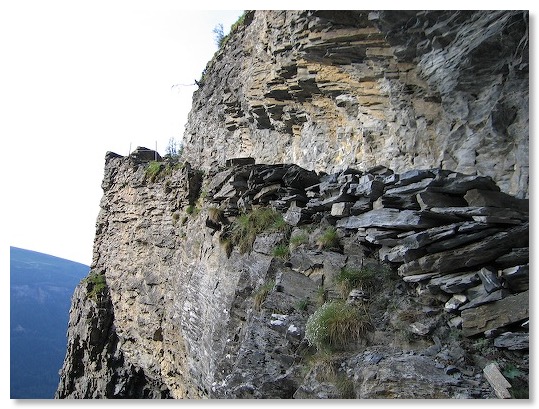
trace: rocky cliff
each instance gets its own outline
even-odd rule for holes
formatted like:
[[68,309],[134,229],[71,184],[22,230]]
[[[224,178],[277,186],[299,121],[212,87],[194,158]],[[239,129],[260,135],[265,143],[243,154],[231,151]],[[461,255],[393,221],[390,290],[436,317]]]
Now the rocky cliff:
[[193,107],[185,135],[187,157],[193,165],[209,168],[241,153],[263,163],[293,163],[317,171],[335,171],[350,166],[363,170],[381,164],[400,172],[414,168],[437,167],[492,177],[505,192],[526,197],[528,182],[528,16],[526,12],[482,11],[391,12],[333,11],[271,11],[246,13],[243,22],[208,65],[193,99]]
[[127,157],[107,153],[91,274],[75,290],[68,331],[68,347],[56,398],[479,398],[527,396],[529,295],[528,190],[528,148],[527,12],[247,12],[205,70],[193,100],[182,158],[162,157],[141,147]]

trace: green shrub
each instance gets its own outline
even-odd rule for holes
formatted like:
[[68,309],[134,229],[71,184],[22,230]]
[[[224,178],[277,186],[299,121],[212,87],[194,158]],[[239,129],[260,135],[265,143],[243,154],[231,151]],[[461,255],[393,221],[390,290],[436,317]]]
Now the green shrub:
[[283,244],[279,244],[281,245],[278,245],[273,249],[272,254],[273,256],[284,260],[288,259],[288,258],[290,254],[288,245]]
[[340,289],[343,296],[347,296],[350,290],[354,288],[360,288],[368,293],[373,293],[389,283],[393,278],[393,271],[387,266],[382,264],[378,265],[368,264],[358,269],[356,268],[352,268],[344,267],[335,278],[335,281]]
[[257,311],[259,311],[263,302],[264,302],[267,297],[267,295],[271,292],[275,285],[275,281],[273,280],[269,280],[264,283],[258,290],[255,294],[254,299],[254,306]]
[[145,176],[147,180],[149,179],[152,183],[155,182],[159,174],[164,167],[163,163],[156,161],[150,161],[147,166]]
[[238,30],[240,26],[244,25],[247,12],[245,11],[244,11],[237,21],[231,25],[230,33],[234,33]]
[[106,280],[104,274],[100,274],[92,271],[86,279],[88,297],[94,300],[98,300],[96,299],[103,294],[107,287]]
[[332,301],[323,305],[310,316],[307,322],[305,336],[307,340],[319,350],[337,350],[342,349],[350,343],[355,342],[365,337],[367,333],[373,330],[372,322],[366,312],[340,301]]
[[350,291],[355,288],[360,288],[368,292],[373,291],[376,286],[377,271],[371,267],[363,267],[359,269],[355,269],[344,267],[335,278],[337,284],[343,297],[347,297]]
[[232,35],[238,31],[241,26],[245,24],[246,11],[238,19],[236,22],[232,24],[228,35],[224,35],[222,24],[215,27],[213,31],[215,36],[215,41],[219,48],[220,49],[224,47]]
[[320,248],[328,249],[338,247],[339,243],[339,240],[337,235],[337,231],[335,227],[328,227],[320,237],[318,238],[317,243]]
[[239,215],[234,221],[231,226],[231,232],[230,237],[233,244],[239,247],[240,252],[244,253],[250,251],[253,243],[257,235],[266,231],[286,231],[288,226],[280,213],[271,208],[262,207],[254,209],[249,213]]

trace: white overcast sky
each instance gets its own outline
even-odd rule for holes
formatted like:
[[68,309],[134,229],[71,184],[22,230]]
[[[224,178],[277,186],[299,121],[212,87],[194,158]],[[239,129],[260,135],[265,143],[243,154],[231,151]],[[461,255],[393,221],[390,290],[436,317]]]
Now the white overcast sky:
[[[179,1],[118,1],[2,0],[0,4],[0,133],[3,152],[2,224],[2,255],[7,249],[7,244],[50,254],[87,264],[91,261],[96,218],[98,214],[105,152],[112,151],[125,155],[137,146],[156,147],[163,154],[169,138],[181,139],[195,86],[171,88],[176,84],[191,84],[197,79],[216,50],[213,28],[221,22],[226,32],[245,8],[276,9],[315,7],[326,8],[370,8],[354,1],[327,2],[228,2],[216,3]],[[431,2],[406,3],[406,8],[419,9],[432,8]],[[375,7],[401,9],[403,3],[377,2]],[[458,9],[474,6],[468,2],[455,2],[450,5]],[[490,2],[488,7],[504,9],[503,2]],[[510,3],[511,8],[529,8],[527,4]],[[214,11],[225,6],[236,10]],[[208,10],[186,10],[189,6]]]
[[154,6],[103,8],[92,5],[83,8],[79,2],[58,2],[48,0],[33,3],[31,8],[22,0],[2,9],[0,20],[1,56],[1,110],[2,142],[9,166],[4,167],[3,178],[9,187],[3,190],[2,198],[9,210],[3,214],[8,226],[9,245],[38,251],[89,264],[91,260],[96,218],[98,214],[105,153],[110,150],[125,155],[137,146],[157,147],[163,154],[170,137],[181,139],[195,86],[171,88],[176,84],[193,84],[217,49],[214,40],[213,28],[221,22],[227,30],[244,10],[216,11],[191,11]]

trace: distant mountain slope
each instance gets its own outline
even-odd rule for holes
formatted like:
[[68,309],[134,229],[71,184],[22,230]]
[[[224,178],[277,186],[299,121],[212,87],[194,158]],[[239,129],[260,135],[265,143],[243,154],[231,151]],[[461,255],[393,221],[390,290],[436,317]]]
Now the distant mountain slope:
[[15,399],[52,399],[58,384],[58,372],[62,365],[66,349],[66,333],[71,297],[76,286],[89,270],[88,266],[75,262],[33,251],[10,247],[10,398]]

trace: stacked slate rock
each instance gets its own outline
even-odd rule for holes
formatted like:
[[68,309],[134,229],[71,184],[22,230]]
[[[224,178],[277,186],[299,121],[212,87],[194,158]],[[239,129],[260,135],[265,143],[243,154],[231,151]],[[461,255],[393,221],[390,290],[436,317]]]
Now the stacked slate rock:
[[[214,176],[208,196],[223,209],[226,216],[234,216],[258,205],[269,205],[282,212],[287,223],[294,226],[316,222],[324,218],[332,223],[346,236],[353,236],[358,242],[378,248],[379,260],[393,264],[405,282],[414,284],[420,292],[428,292],[445,301],[445,310],[454,315],[447,324],[462,329],[465,336],[484,334],[491,337],[496,336],[495,345],[511,349],[528,349],[529,285],[529,202],[502,192],[490,177],[467,175],[443,169],[413,170],[398,174],[382,165],[364,172],[349,168],[339,173],[318,175],[293,164],[271,165],[255,164],[252,159],[244,159],[228,161],[229,167]],[[502,332],[509,327],[513,332]]]

